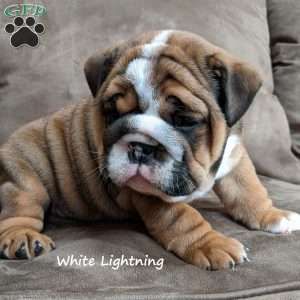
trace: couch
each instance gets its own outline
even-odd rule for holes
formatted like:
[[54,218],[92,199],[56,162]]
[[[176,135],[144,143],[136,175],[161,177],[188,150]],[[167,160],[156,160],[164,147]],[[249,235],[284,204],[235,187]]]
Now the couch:
[[[97,49],[106,47],[141,32],[156,29],[180,29],[195,32],[254,65],[261,74],[264,82],[251,107],[243,119],[245,127],[244,141],[263,183],[278,207],[300,212],[300,0],[184,0],[121,0],[64,0],[29,1],[46,5],[47,13],[38,20],[45,25],[45,31],[40,37],[40,45],[35,48],[25,46],[16,48],[10,46],[8,33],[0,29],[0,143],[4,143],[10,133],[25,123],[58,110],[65,105],[76,102],[90,93],[82,71],[84,60]],[[173,254],[166,251],[147,234],[142,224],[138,222],[116,223],[108,222],[89,224],[49,218],[44,231],[56,241],[57,249],[49,254],[30,261],[17,260],[13,261],[0,260],[0,298],[7,299],[164,299],[300,299],[300,232],[287,235],[276,235],[264,232],[252,231],[233,221],[225,214],[215,194],[210,194],[205,198],[192,203],[217,230],[238,239],[250,249],[250,262],[239,266],[234,270],[209,272],[187,264]],[[164,265],[161,271],[149,266],[123,267],[117,270],[99,265],[102,257],[122,256],[164,258]],[[73,266],[63,267],[58,265],[57,256],[62,257],[73,254],[76,258],[82,255],[95,258],[96,265],[92,267]],[[0,14],[0,28],[13,19]],[[1,10],[15,1],[3,0],[0,4]]]

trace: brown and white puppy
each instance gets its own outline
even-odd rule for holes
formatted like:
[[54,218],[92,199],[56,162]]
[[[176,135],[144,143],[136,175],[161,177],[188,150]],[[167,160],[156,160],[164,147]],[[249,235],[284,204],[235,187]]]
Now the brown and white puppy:
[[45,211],[66,218],[76,218],[82,220],[122,219],[139,216],[144,222],[151,235],[168,250],[172,251],[187,262],[208,269],[219,269],[231,267],[248,259],[242,244],[213,230],[195,209],[185,203],[202,197],[213,188],[223,203],[229,215],[253,229],[282,233],[300,229],[300,215],[275,208],[258,178],[242,142],[240,118],[246,112],[261,84],[261,79],[252,67],[194,34],[177,31],[148,32],[103,53],[97,53],[86,62],[85,69],[86,77],[93,96],[50,116],[31,123],[14,133],[0,151],[0,244],[1,256],[5,258],[29,258],[40,255],[54,248],[54,242],[42,233]]

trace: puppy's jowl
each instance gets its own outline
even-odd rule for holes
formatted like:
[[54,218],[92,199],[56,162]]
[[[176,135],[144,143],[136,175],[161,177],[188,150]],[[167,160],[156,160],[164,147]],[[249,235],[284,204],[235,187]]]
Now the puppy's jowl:
[[43,254],[54,248],[54,242],[42,233],[45,211],[59,216],[88,220],[114,219],[121,220],[132,216],[141,218],[154,239],[187,262],[208,269],[220,269],[230,267],[247,260],[247,254],[241,242],[213,230],[197,211],[185,203],[200,198],[213,188],[230,216],[252,229],[281,233],[300,229],[300,215],[275,208],[265,189],[260,182],[241,140],[241,118],[248,108],[261,85],[261,79],[252,67],[198,36],[186,32],[170,31],[147,33],[89,58],[85,65],[85,74],[93,96],[48,117],[30,123],[13,134],[6,144],[2,146],[0,154],[0,246],[1,256],[5,258],[29,258]]

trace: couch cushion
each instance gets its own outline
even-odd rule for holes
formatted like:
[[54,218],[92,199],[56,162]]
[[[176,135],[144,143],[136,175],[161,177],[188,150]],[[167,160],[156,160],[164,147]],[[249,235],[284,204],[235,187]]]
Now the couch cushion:
[[295,154],[300,158],[300,73],[300,4],[298,0],[290,0],[286,1],[274,0],[268,0],[268,16],[270,28],[272,57],[275,88],[275,92],[284,108],[288,118],[292,137],[292,148]]
[[[82,67],[84,60],[98,48],[105,48],[119,41],[144,31],[156,29],[175,28],[192,31],[225,48],[253,64],[259,69],[264,78],[264,85],[245,118],[246,128],[245,141],[258,171],[263,174],[300,183],[300,165],[290,151],[291,143],[287,121],[283,110],[276,97],[272,95],[273,87],[271,64],[269,54],[269,36],[265,1],[248,1],[232,0],[222,1],[214,0],[162,1],[158,0],[144,1],[135,0],[113,1],[80,0],[76,1],[67,0],[63,2],[55,1],[40,1],[48,8],[48,14],[38,20],[46,25],[45,33],[41,37],[39,47],[33,49],[28,47],[12,48],[9,44],[9,35],[0,29],[1,64],[5,60],[6,72],[0,71],[0,82],[5,82],[0,87],[0,117],[1,121],[0,142],[4,141],[11,132],[26,122],[57,110],[67,104],[76,101],[89,93],[83,74]],[[13,20],[0,14],[1,27]],[[2,9],[12,2],[6,0],[1,2]]]
[[[80,225],[52,225],[45,231],[56,241],[57,249],[49,254],[37,258],[32,261],[0,261],[0,296],[21,296],[27,298],[50,299],[57,298],[88,299],[233,299],[280,293],[284,295],[288,292],[288,298],[281,299],[292,299],[300,289],[300,257],[299,253],[300,245],[300,232],[287,235],[278,235],[257,231],[249,231],[243,226],[233,221],[223,213],[222,208],[213,196],[202,201],[197,201],[194,205],[217,230],[238,239],[250,249],[249,255],[251,262],[238,266],[235,271],[229,270],[212,272],[206,271],[185,263],[173,254],[166,251],[147,235],[141,224],[100,224]],[[291,209],[300,212],[300,186],[264,178],[264,182],[275,202],[279,207]],[[116,258],[123,256],[144,259],[147,254],[156,261],[162,257],[165,261],[162,269],[158,270],[153,267],[138,266],[132,267],[124,265],[115,271],[112,267],[100,265],[103,257],[106,264],[112,255]],[[61,258],[73,255],[77,258],[82,254],[95,259],[96,265],[92,266],[58,266],[57,257]]]
[[[265,1],[215,0],[194,0],[180,1],[141,0],[105,1],[68,0],[64,1],[39,1],[48,7],[48,15],[38,20],[47,26],[38,48],[21,47],[16,49],[10,47],[8,35],[0,29],[0,83],[0,118],[1,122],[0,135],[1,143],[15,129],[26,122],[52,112],[89,94],[82,70],[83,61],[98,48],[103,48],[141,32],[154,29],[175,28],[192,31],[201,35],[252,63],[258,68],[265,78],[264,85],[245,119],[246,127],[246,143],[259,172],[288,180],[300,182],[299,167],[290,152],[290,139],[288,125],[284,112],[276,97],[272,96],[273,85],[269,49],[269,39]],[[48,228],[48,232],[56,241],[59,247],[56,251],[32,261],[0,261],[0,294],[8,296],[17,295],[40,298],[59,296],[77,298],[97,297],[102,300],[104,295],[115,299],[118,295],[131,300],[133,294],[143,296],[150,293],[155,298],[197,297],[207,298],[205,294],[210,293],[212,298],[250,296],[299,289],[299,234],[277,237],[266,233],[249,231],[225,217],[221,211],[211,211],[207,209],[203,214],[218,229],[239,239],[251,248],[253,263],[244,265],[235,272],[206,272],[187,264],[172,254],[165,251],[145,233],[140,224],[132,225],[57,226]],[[61,268],[57,266],[56,255],[63,256],[68,254],[94,256],[99,263],[103,254],[107,259],[111,254],[116,257],[122,254],[143,257],[148,253],[153,258],[165,258],[165,266],[162,271],[141,267],[121,269],[117,271],[103,267]],[[299,187],[289,184],[270,182],[269,187],[280,205],[299,211]],[[0,28],[12,20],[0,14]],[[12,2],[1,0],[1,9]],[[215,207],[214,203],[208,202],[210,206]]]

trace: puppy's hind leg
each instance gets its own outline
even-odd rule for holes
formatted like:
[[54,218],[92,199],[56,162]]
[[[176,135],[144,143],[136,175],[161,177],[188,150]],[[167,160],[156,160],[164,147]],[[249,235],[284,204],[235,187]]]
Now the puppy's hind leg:
[[0,254],[0,258],[15,259],[28,259],[45,253],[55,248],[55,244],[50,238],[43,234],[39,233],[43,228],[44,211],[49,203],[49,197],[44,187],[37,176],[33,173],[27,172],[31,170],[25,163],[20,161],[15,166],[14,172],[10,172],[9,176],[0,166]]

